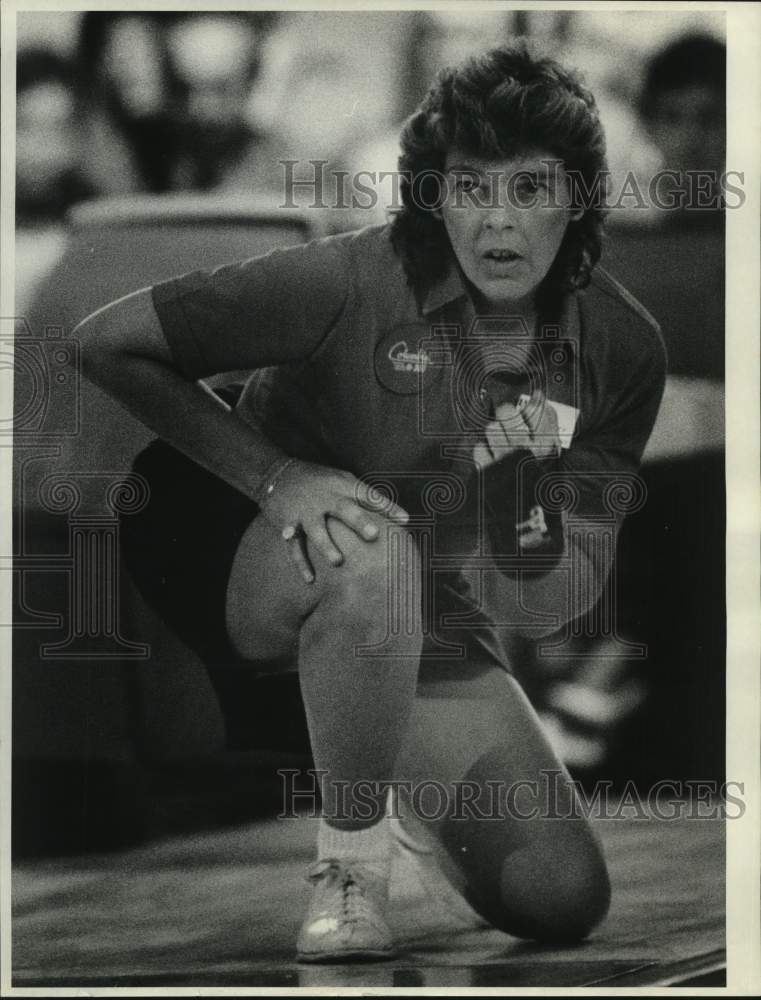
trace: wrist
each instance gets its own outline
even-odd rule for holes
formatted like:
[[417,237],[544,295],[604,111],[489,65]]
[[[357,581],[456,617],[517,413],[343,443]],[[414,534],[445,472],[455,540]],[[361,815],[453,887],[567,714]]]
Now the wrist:
[[264,473],[254,489],[253,498],[261,508],[273,497],[277,490],[281,479],[288,469],[296,463],[297,459],[291,456],[283,455],[271,463]]

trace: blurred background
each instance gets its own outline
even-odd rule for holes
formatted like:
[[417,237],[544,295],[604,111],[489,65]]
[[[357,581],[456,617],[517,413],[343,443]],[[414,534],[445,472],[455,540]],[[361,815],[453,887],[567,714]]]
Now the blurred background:
[[[77,348],[66,337],[88,312],[135,288],[193,267],[211,266],[319,235],[383,221],[393,194],[386,183],[373,209],[308,209],[312,194],[297,196],[295,209],[283,210],[283,160],[325,160],[329,171],[394,171],[400,124],[420,101],[436,69],[516,36],[529,36],[583,76],[598,100],[606,129],[614,195],[630,172],[644,184],[660,169],[722,172],[725,154],[725,64],[722,14],[709,12],[469,11],[449,12],[22,13],[18,17],[16,132],[16,276],[14,602],[14,848],[19,855],[109,847],[175,829],[233,821],[273,809],[278,799],[275,767],[309,763],[306,733],[296,678],[264,679],[199,661],[151,615],[118,565],[108,568],[112,603],[93,626],[76,544],[109,546],[130,503],[114,509],[107,478],[126,474],[151,435],[91,387],[65,380]],[[647,505],[626,522],[605,608],[549,643],[516,642],[515,667],[567,765],[584,781],[723,780],[725,658],[723,408],[724,306],[724,214],[720,198],[703,211],[664,211],[633,199],[611,213],[603,263],[660,321],[669,350],[670,374],[661,414],[646,456]],[[79,498],[66,506],[54,489],[66,480]]]

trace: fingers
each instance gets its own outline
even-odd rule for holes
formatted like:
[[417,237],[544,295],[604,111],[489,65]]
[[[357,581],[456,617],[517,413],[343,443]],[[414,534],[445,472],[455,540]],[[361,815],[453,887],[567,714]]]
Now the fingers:
[[388,507],[382,510],[383,515],[394,522],[402,524],[407,524],[409,520],[409,516],[408,512],[398,505],[392,502],[388,502]]
[[[344,563],[344,554],[335,542],[327,526],[327,522],[313,522],[301,527],[288,526],[282,530],[281,535],[286,543],[289,556],[306,582],[313,583],[317,574],[309,557],[309,547],[320,553],[329,564],[337,568]],[[380,528],[368,518],[366,512],[351,503],[344,504],[339,512],[329,514],[346,524],[364,541],[369,542],[375,541],[380,535]]]
[[355,491],[354,501],[362,508],[370,510],[398,523],[406,524],[409,520],[409,515],[402,507],[392,501],[381,491],[362,481],[357,481]]
[[321,553],[328,563],[334,566],[340,566],[343,562],[344,557],[343,554],[334,542],[327,529],[325,521],[310,524],[306,529],[310,543]]
[[519,408],[510,403],[506,403],[497,408],[495,415],[497,419],[486,425],[485,431],[486,443],[492,455],[492,461],[497,461],[518,450],[529,448],[531,443],[531,432]]
[[542,393],[538,392],[529,397],[522,397],[517,406],[507,403],[500,405],[495,414],[497,419],[486,426],[485,433],[487,443],[496,461],[520,449],[530,450],[536,457],[545,457],[557,455],[560,446],[557,415],[553,407],[549,405]]
[[339,504],[333,515],[355,531],[363,540],[372,541],[379,537],[379,528],[373,519],[369,517],[366,511],[351,501],[346,501]]
[[551,408],[547,406],[545,398],[541,392],[535,392],[530,396],[521,398],[520,404],[518,408],[520,416],[532,439],[533,439],[540,430],[547,413]]
[[307,553],[306,537],[302,529],[292,526],[288,526],[282,530],[282,536],[286,542],[289,556],[306,583],[313,583],[315,574]]
[[495,462],[495,457],[489,446],[486,443],[480,442],[475,446],[473,453],[473,459],[476,465],[482,469],[487,467]]
[[557,413],[541,394],[532,398],[521,413],[530,431],[531,437],[530,449],[536,457],[549,457],[558,455],[560,450],[559,427]]
[[492,456],[492,460],[496,461],[511,453],[521,445],[512,439],[502,422],[498,421],[493,421],[486,426],[485,430],[486,444]]
[[312,559],[317,551],[332,567],[343,565],[345,555],[328,530],[328,517],[343,523],[365,542],[374,542],[379,538],[388,520],[403,524],[409,521],[409,514],[380,491],[357,479],[350,473],[306,465],[300,468],[300,475],[291,477],[285,488],[261,505],[262,514],[279,531],[287,547],[289,556],[306,582],[313,582],[317,574]]
[[324,558],[327,562],[336,567],[340,566],[344,560],[343,554],[335,544],[324,524],[315,523],[305,528],[288,526],[282,530],[281,534],[287,545],[287,550],[290,558],[306,582],[313,583],[315,578],[315,571],[308,554],[308,544],[312,545]]

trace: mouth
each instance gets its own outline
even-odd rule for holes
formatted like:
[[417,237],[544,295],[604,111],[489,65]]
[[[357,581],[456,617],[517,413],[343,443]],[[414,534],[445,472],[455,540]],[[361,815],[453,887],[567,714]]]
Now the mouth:
[[485,251],[482,255],[484,259],[504,263],[510,263],[522,259],[521,255],[512,249],[502,248],[493,248]]

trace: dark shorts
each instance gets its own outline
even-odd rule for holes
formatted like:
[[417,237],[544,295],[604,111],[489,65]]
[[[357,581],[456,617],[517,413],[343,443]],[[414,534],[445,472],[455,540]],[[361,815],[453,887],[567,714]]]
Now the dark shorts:
[[[140,453],[132,468],[146,480],[150,489],[150,500],[143,510],[121,520],[122,558],[141,595],[185,644],[195,651],[210,670],[249,664],[233,648],[226,629],[226,592],[236,552],[246,530],[258,513],[258,505],[159,439]],[[429,635],[424,643],[423,660],[435,661],[440,658],[463,664],[489,663],[510,670],[503,640],[487,614],[474,611],[466,582],[455,572],[437,585],[436,607],[439,614],[469,614],[469,627],[437,627],[436,639]]]
[[162,441],[157,440],[140,453],[132,468],[148,482],[151,494],[147,506],[137,514],[121,519],[121,556],[140,593],[185,644],[194,649],[208,666],[238,666],[243,662],[230,643],[225,624],[226,592],[234,558],[244,532],[259,512],[255,503]]

